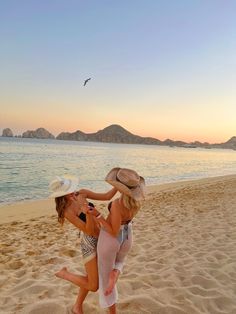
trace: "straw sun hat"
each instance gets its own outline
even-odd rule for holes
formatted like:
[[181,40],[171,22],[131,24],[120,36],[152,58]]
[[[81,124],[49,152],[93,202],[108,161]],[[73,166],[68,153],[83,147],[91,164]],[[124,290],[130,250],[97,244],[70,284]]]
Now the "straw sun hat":
[[116,167],[118,168],[113,168],[107,175],[105,179],[105,181],[112,185],[113,186],[118,189],[119,192],[123,193],[132,197],[136,200],[140,200],[144,199],[145,195],[145,182],[144,178],[138,175],[134,170],[124,168],[120,168]]
[[57,176],[54,180],[53,179],[49,185],[49,187],[52,192],[49,196],[49,198],[55,198],[67,195],[76,191],[78,187],[78,183],[79,181],[77,177],[72,176],[68,175],[65,175],[62,177]]

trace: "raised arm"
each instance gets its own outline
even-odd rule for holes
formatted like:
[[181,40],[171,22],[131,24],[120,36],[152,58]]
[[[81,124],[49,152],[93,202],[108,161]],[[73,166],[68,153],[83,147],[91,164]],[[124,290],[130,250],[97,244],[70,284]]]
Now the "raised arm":
[[112,197],[116,194],[117,190],[116,188],[112,188],[112,189],[104,193],[98,193],[85,189],[83,189],[79,190],[79,194],[81,194],[86,198],[87,198],[95,200],[108,200],[112,199]]

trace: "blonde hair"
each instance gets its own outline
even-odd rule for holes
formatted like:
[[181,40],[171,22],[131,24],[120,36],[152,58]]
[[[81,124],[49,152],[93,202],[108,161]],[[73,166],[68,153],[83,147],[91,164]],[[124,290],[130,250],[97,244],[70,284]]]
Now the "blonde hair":
[[122,195],[123,201],[124,206],[130,210],[133,216],[136,215],[141,206],[141,202],[136,200],[130,196],[123,193]]
[[58,214],[58,222],[62,225],[63,225],[65,220],[64,216],[65,210],[68,204],[69,203],[67,198],[65,197],[67,196],[63,196],[55,198],[56,208],[56,210]]

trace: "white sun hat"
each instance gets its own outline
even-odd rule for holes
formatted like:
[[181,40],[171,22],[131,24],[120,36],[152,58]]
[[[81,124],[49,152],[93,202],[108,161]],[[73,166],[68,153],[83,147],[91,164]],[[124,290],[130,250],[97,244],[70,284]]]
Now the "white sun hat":
[[68,194],[75,192],[77,190],[79,181],[77,177],[69,175],[64,175],[62,176],[58,176],[50,182],[49,187],[52,193],[49,196],[49,198],[55,198],[67,195]]

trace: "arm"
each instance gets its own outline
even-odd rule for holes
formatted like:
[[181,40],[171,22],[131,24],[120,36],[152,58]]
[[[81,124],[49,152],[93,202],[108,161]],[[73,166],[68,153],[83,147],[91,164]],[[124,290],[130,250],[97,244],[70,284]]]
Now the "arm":
[[86,223],[79,218],[72,212],[68,212],[66,213],[65,214],[65,218],[70,222],[76,227],[80,230],[89,235],[94,235],[94,224],[93,217],[90,215],[86,213]]
[[83,189],[79,190],[79,193],[83,195],[86,199],[87,198],[95,200],[109,200],[116,194],[117,190],[116,188],[112,188],[112,189],[108,191],[105,193],[96,193],[92,191],[85,189]]
[[83,212],[85,212],[86,216],[86,224],[85,226],[86,230],[86,234],[91,235],[97,235],[98,237],[98,233],[96,233],[95,228],[95,223],[94,218],[93,216],[89,214],[89,210],[90,208],[87,204],[82,207]]
[[120,229],[121,223],[121,217],[120,213],[119,206],[116,201],[112,203],[112,207],[111,208],[109,218],[110,216],[110,221],[108,222],[95,208],[89,211],[90,214],[96,217],[97,220],[104,230],[110,234],[115,237],[118,235]]

